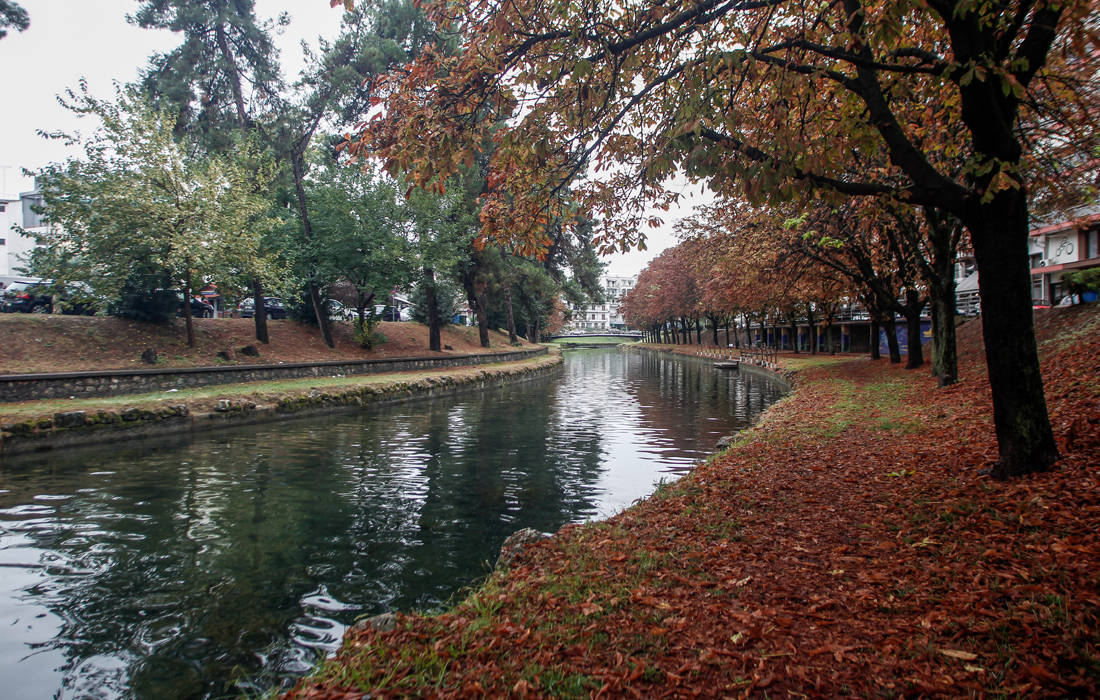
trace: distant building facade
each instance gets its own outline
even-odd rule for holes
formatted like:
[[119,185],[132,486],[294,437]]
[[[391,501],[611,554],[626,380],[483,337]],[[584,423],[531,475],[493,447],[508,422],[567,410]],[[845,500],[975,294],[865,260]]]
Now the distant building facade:
[[[25,266],[29,254],[37,245],[33,234],[46,231],[50,228],[42,215],[34,210],[42,206],[43,200],[41,193],[37,189],[19,194],[19,199],[0,197],[0,277],[5,279],[26,277],[20,269]],[[22,235],[20,228],[26,230],[29,235]]]
[[1100,202],[1066,212],[1057,222],[1031,228],[1029,240],[1029,250],[1031,269],[1033,303],[1038,306],[1057,305],[1070,293],[1062,279],[1065,272],[1100,266]]
[[627,330],[627,324],[619,312],[619,305],[623,296],[635,287],[638,276],[621,276],[605,275],[600,278],[600,285],[604,292],[605,303],[589,306],[571,308],[572,318],[563,329],[568,332],[605,332],[615,330]]

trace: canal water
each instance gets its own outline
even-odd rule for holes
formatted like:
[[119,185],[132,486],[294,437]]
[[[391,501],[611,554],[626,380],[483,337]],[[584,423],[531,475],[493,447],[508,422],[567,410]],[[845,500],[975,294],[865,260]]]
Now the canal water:
[[703,360],[599,349],[568,351],[561,374],[479,393],[337,416],[238,428],[175,441],[139,441],[13,460],[0,464],[0,694],[6,700],[51,698],[195,698],[235,696],[288,682],[337,646],[345,627],[364,614],[438,607],[487,572],[505,536],[524,526],[551,533],[567,523],[609,516],[651,492],[660,479],[674,479],[712,452],[717,438],[747,424],[781,395],[780,388],[760,377],[715,369]]

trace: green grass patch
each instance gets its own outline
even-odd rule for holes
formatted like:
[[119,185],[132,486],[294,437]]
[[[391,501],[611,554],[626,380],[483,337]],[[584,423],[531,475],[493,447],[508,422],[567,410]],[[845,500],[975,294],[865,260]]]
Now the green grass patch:
[[800,356],[784,355],[782,358],[782,365],[787,368],[797,371],[814,368],[833,366],[851,361],[851,357],[843,357],[824,355],[815,356],[811,355],[805,356]]
[[324,390],[370,386],[382,386],[395,383],[408,383],[420,380],[460,374],[485,368],[500,369],[539,362],[545,358],[536,358],[517,362],[446,368],[428,371],[366,375],[315,377],[215,385],[181,389],[174,391],[164,390],[150,393],[76,399],[52,399],[0,404],[0,416],[40,416],[58,412],[107,410],[168,402],[173,404],[227,398],[255,397],[260,398],[305,392],[314,389]]

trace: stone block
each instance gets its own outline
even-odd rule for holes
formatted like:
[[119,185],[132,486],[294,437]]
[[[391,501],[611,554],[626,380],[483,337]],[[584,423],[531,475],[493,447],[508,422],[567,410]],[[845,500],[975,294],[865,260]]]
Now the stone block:
[[53,417],[53,423],[56,428],[72,428],[84,426],[86,422],[86,415],[84,411],[73,411],[71,412],[63,412],[55,413]]

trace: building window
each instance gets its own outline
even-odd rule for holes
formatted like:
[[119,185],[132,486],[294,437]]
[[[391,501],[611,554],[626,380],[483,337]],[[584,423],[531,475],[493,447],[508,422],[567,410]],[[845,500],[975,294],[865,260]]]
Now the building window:
[[6,210],[6,204],[4,203],[0,203],[0,213],[5,212]]
[[1100,229],[1096,228],[1093,228],[1086,233],[1086,253],[1085,258],[1091,258],[1100,257]]

